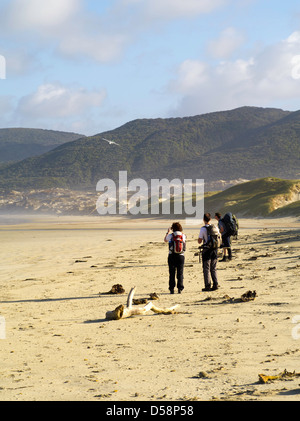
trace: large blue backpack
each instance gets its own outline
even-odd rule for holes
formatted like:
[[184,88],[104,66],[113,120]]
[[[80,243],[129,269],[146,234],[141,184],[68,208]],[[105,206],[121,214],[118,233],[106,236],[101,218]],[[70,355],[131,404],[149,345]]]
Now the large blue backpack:
[[224,224],[226,229],[226,234],[230,236],[236,235],[237,233],[237,226],[235,221],[231,212],[227,212],[221,220]]

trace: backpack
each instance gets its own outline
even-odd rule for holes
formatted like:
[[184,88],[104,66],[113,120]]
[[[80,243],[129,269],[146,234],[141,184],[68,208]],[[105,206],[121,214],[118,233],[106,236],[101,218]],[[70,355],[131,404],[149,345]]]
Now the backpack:
[[184,252],[186,248],[185,243],[183,240],[183,235],[181,232],[177,231],[175,231],[177,232],[172,234],[172,239],[169,244],[170,245],[170,249],[173,253],[178,254],[182,253]]
[[233,213],[232,218],[235,224],[236,230],[235,236],[236,235],[237,235],[239,227],[239,222],[236,216],[235,216]]
[[221,219],[224,224],[226,228],[226,234],[228,234],[230,236],[236,235],[237,233],[237,226],[234,218],[231,212],[227,212],[229,213],[226,213],[222,219]]
[[207,231],[208,240],[205,244],[204,247],[207,249],[216,250],[220,247],[221,243],[221,236],[219,232],[217,227],[214,225],[208,225],[210,226],[205,226],[205,227]]

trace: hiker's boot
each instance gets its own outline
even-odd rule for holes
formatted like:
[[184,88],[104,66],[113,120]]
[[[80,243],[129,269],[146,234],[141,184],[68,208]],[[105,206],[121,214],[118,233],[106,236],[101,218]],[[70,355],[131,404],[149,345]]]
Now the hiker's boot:
[[229,260],[227,256],[223,256],[223,258],[218,262],[227,262]]

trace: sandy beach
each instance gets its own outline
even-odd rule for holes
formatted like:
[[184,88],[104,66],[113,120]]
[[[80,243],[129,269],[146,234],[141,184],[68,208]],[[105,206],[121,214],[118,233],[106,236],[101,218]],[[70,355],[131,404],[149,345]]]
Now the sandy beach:
[[[0,220],[1,255],[0,290],[0,315],[2,322],[0,382],[0,401],[50,401],[54,400],[117,401],[258,400],[300,400],[300,377],[282,378],[266,384],[259,383],[258,374],[275,375],[284,371],[300,373],[300,270],[300,219],[241,219],[239,236],[232,246],[234,259],[230,262],[218,263],[220,290],[202,293],[203,283],[202,268],[197,256],[199,226],[183,226],[188,239],[184,275],[185,288],[182,294],[170,295],[168,289],[167,245],[162,241],[166,230],[172,221],[154,220],[132,220],[95,217],[24,217],[20,219],[2,216]],[[155,292],[159,297],[155,304],[163,308],[179,304],[177,314],[163,315],[150,312],[145,315],[114,321],[105,320],[106,312],[126,303],[128,292],[136,285],[135,298],[144,298]],[[241,295],[249,290],[257,292],[255,300],[247,302],[238,301]],[[106,294],[114,284],[121,284],[126,291],[120,295]]]

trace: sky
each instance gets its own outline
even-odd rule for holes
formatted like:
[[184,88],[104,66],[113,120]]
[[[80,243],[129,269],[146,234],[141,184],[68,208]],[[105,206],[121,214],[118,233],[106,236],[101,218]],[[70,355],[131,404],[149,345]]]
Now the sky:
[[68,0],[0,0],[0,128],[17,127],[50,129],[92,135],[114,129],[134,119],[183,117],[233,109],[242,106],[273,107],[291,111],[300,110],[300,3],[294,0]]

